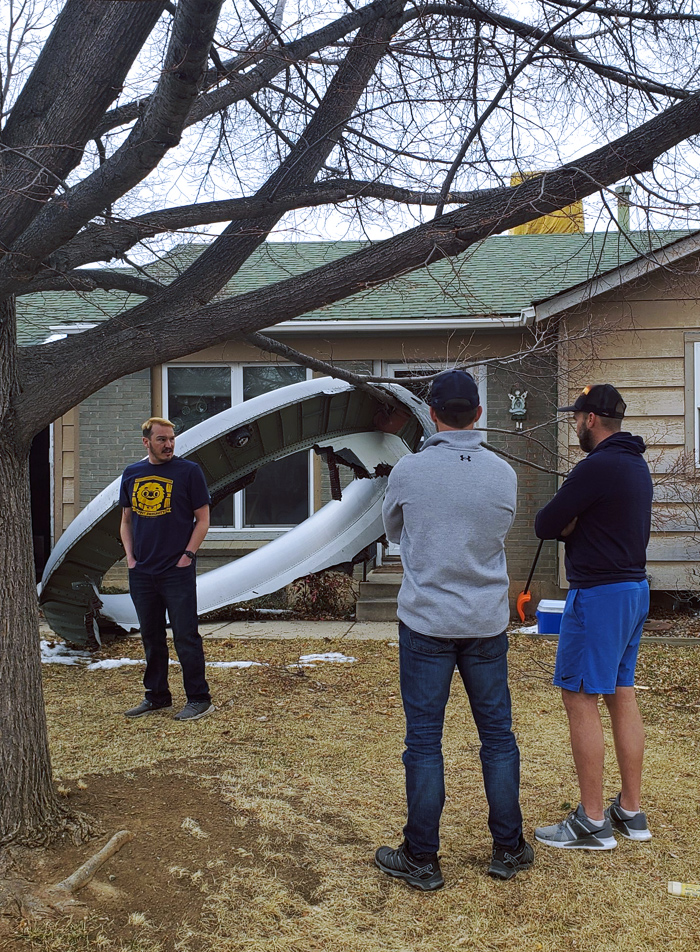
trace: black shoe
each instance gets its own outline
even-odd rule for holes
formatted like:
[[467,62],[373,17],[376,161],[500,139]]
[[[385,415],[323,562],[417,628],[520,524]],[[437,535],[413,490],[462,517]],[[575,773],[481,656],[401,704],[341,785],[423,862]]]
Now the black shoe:
[[488,873],[493,877],[503,880],[508,880],[514,877],[518,872],[529,869],[534,864],[534,849],[521,837],[519,845],[515,851],[494,845]]
[[140,704],[135,707],[124,712],[125,716],[129,718],[136,718],[166,710],[172,710],[172,704],[156,705],[148,699],[144,699]]
[[385,846],[379,848],[375,855],[375,862],[379,869],[391,876],[403,879],[411,886],[423,891],[432,891],[441,888],[445,883],[441,872],[437,854],[428,854],[419,858],[411,855],[405,842],[395,849]]

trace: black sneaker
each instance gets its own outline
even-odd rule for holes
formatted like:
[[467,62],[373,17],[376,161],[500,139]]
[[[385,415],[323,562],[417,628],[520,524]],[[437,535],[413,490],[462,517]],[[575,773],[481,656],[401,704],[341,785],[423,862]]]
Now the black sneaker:
[[213,712],[215,708],[211,701],[188,701],[182,710],[175,715],[174,719],[180,721],[192,721],[203,717]]
[[521,837],[520,842],[516,850],[500,847],[494,845],[490,864],[488,872],[492,877],[503,880],[508,880],[514,877],[520,871],[528,870],[534,864],[534,849]]
[[411,855],[405,842],[395,849],[385,846],[379,848],[375,854],[375,862],[379,869],[391,876],[403,879],[411,886],[423,891],[432,891],[441,888],[444,884],[437,854],[428,854],[419,858]]
[[136,718],[155,713],[172,709],[172,704],[160,705],[156,705],[148,699],[144,699],[139,705],[124,712],[125,716],[129,718]]
[[648,827],[646,814],[641,811],[631,817],[624,816],[620,803],[620,794],[618,794],[612,802],[611,806],[605,810],[605,816],[609,819],[613,829],[628,839],[638,841],[647,841],[651,839],[652,835]]

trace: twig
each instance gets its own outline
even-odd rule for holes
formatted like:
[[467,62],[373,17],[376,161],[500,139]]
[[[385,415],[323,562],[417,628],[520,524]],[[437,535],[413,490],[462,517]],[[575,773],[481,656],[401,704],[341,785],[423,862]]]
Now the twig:
[[368,383],[361,377],[349,371],[341,369],[333,365],[309,356],[273,339],[258,333],[253,333],[244,336],[243,340],[264,351],[277,354],[290,361],[295,362],[314,370],[348,382],[358,389],[368,393],[383,404],[395,407],[400,404],[387,392]]
[[551,469],[542,466],[533,462],[508,453],[505,451],[495,447],[483,440],[480,445],[496,454],[508,459],[536,469],[542,472],[564,478],[568,474]]

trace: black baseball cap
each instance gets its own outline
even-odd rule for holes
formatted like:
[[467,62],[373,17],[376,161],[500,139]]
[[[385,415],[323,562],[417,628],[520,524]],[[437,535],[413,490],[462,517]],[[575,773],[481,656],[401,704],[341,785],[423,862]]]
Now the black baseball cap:
[[478,388],[473,376],[469,372],[459,369],[453,369],[442,373],[433,380],[427,403],[437,411],[476,409],[480,404]]
[[623,419],[626,409],[626,404],[617,389],[610,384],[587,385],[582,391],[572,406],[558,408],[558,412],[587,412],[606,417],[619,419]]

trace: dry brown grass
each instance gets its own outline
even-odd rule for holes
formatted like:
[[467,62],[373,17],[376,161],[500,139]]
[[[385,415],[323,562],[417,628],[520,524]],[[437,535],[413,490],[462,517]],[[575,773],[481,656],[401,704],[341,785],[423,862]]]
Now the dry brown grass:
[[[141,869],[140,876],[162,876],[162,906],[150,910],[135,881],[126,883],[127,856],[116,879],[123,887],[119,913],[105,891],[89,893],[87,922],[17,927],[8,949],[218,952],[387,952],[443,952],[447,949],[610,952],[617,950],[686,952],[700,943],[700,902],[667,896],[667,880],[700,880],[700,831],[698,721],[700,698],[700,649],[643,647],[639,667],[640,700],[648,731],[645,804],[655,836],[649,845],[621,841],[617,850],[602,855],[538,848],[535,868],[509,883],[494,882],[485,875],[490,847],[476,736],[461,686],[455,682],[446,725],[445,746],[448,799],[442,824],[442,864],[447,886],[436,894],[423,895],[381,875],[371,861],[377,845],[398,843],[404,818],[402,751],[403,721],[397,679],[397,649],[384,643],[331,643],[320,649],[310,642],[209,642],[209,660],[249,659],[267,663],[264,668],[208,670],[219,713],[195,724],[180,725],[161,715],[129,723],[119,713],[138,697],[139,668],[94,672],[50,666],[44,672],[56,776],[78,804],[82,790],[138,778],[139,789],[167,775],[175,789],[196,785],[204,792],[185,804],[169,793],[179,863],[160,855],[158,824],[143,824],[135,842],[149,836],[152,870]],[[557,820],[577,795],[559,693],[547,682],[555,645],[514,637],[510,656],[515,723],[522,754],[522,802],[528,836],[536,824]],[[357,664],[326,664],[298,673],[285,667],[304,652],[342,649],[358,658]],[[617,792],[611,748],[606,794]],[[138,644],[130,640],[110,653],[138,655]],[[196,915],[182,912],[188,895],[197,900]],[[111,830],[110,801],[105,799],[101,820]]]

